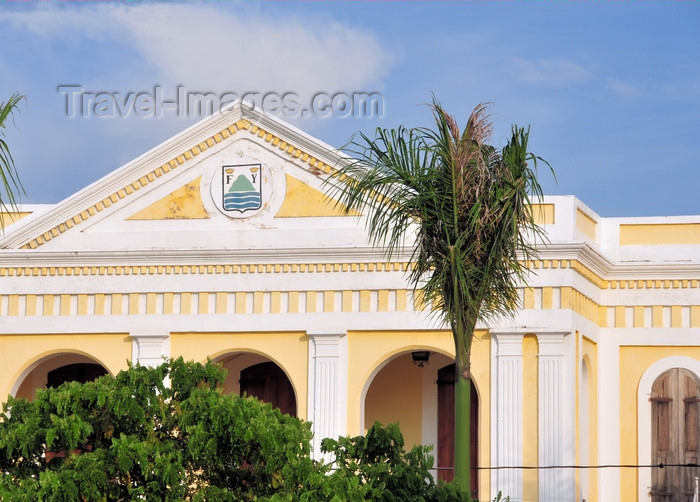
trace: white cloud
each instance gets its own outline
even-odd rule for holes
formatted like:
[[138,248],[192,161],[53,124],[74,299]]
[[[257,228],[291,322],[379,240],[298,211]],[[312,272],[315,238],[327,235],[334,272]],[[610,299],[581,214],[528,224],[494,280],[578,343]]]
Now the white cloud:
[[607,87],[620,97],[627,98],[633,98],[642,97],[644,94],[642,90],[636,86],[628,82],[615,78],[608,78],[606,83]]
[[337,22],[310,18],[274,17],[233,5],[163,4],[102,5],[76,8],[44,6],[28,11],[0,14],[0,22],[5,21],[36,35],[50,39],[99,41],[107,40],[126,45],[136,51],[154,70],[154,76],[163,80],[161,84],[177,83],[201,91],[244,93],[248,91],[296,92],[305,99],[317,92],[379,91],[394,59],[372,34]]
[[513,63],[516,78],[524,82],[532,84],[540,84],[553,87],[559,87],[587,82],[591,77],[590,72],[582,66],[574,62],[558,58],[544,58],[533,60],[528,60],[516,58]]

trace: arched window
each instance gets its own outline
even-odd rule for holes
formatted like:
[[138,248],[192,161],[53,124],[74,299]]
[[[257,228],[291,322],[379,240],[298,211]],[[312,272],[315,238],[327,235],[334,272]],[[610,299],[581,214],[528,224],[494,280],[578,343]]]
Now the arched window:
[[270,403],[274,408],[279,408],[281,412],[289,415],[296,416],[297,411],[296,406],[296,400],[293,388],[289,379],[282,369],[272,361],[256,364],[242,370],[240,378],[240,394],[243,395],[253,396],[264,402]]
[[652,464],[671,465],[663,468],[656,467],[652,469],[651,489],[649,494],[652,502],[691,502],[694,492],[694,469],[690,467],[675,466],[672,464],[698,464],[698,437],[700,430],[700,379],[688,369],[674,368],[663,373],[654,381],[650,398],[651,406],[651,442]]

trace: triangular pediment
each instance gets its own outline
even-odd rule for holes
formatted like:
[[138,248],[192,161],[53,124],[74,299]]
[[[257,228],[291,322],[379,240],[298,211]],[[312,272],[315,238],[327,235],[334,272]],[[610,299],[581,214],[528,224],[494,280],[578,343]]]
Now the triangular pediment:
[[346,214],[343,206],[326,196],[328,175],[346,159],[332,148],[280,120],[238,103],[230,110],[219,113],[202,121],[58,204],[50,211],[0,240],[0,247],[13,249],[106,250],[128,247],[133,249],[180,248],[195,245],[214,248],[243,246],[254,248],[264,247],[271,235],[262,236],[261,230],[277,230],[283,246],[303,237],[305,229],[317,236],[320,229],[328,227],[325,237],[336,238],[338,244],[348,244],[342,228],[357,228],[356,213]]

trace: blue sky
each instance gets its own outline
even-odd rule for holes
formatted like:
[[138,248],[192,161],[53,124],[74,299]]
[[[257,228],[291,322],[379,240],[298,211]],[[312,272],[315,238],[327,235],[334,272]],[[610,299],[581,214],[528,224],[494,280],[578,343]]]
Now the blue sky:
[[166,97],[174,97],[178,84],[187,90],[217,93],[294,92],[304,104],[316,93],[380,92],[385,104],[384,117],[292,118],[292,124],[334,146],[341,147],[356,130],[371,133],[376,127],[417,126],[430,124],[429,102],[432,92],[462,125],[477,102],[489,101],[495,125],[493,143],[502,146],[512,123],[531,126],[531,149],[551,163],[557,173],[558,185],[546,170],[541,170],[541,181],[548,194],[574,194],[601,216],[632,216],[700,214],[700,23],[700,7],[694,2],[399,2],[331,1],[195,2],[0,2],[0,102],[19,90],[29,98],[6,133],[27,192],[25,203],[56,203],[201,119],[166,111],[160,116],[67,117],[65,110],[66,96],[58,91],[60,85],[77,85],[89,92],[151,92],[158,85]]

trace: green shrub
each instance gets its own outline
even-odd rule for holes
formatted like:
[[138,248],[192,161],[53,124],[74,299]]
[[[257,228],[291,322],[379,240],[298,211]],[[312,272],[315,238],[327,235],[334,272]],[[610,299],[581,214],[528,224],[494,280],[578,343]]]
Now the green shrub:
[[340,486],[352,484],[353,492],[358,497],[346,500],[389,502],[413,501],[418,502],[460,502],[469,500],[467,496],[459,492],[454,485],[441,482],[436,485],[429,471],[433,465],[433,458],[428,455],[429,447],[416,446],[408,452],[404,450],[404,440],[397,424],[391,424],[384,429],[379,423],[375,423],[364,436],[352,437],[344,437],[337,440],[323,439],[322,450],[331,453],[334,457],[334,469],[330,477],[330,484]]

